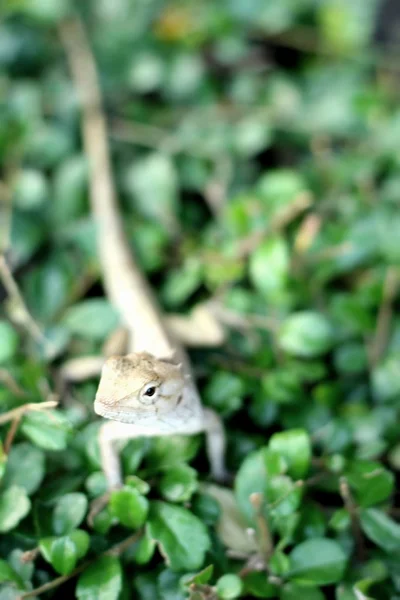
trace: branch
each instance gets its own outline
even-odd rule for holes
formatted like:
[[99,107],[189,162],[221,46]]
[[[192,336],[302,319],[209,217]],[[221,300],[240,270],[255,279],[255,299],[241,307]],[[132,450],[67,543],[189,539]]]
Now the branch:
[[56,407],[59,403],[56,401],[46,401],[39,403],[28,403],[2,414],[0,414],[0,425],[7,423],[16,419],[20,419],[26,413],[32,411],[38,411],[45,410]]
[[311,194],[305,191],[298,194],[294,201],[283,210],[278,212],[276,216],[272,218],[271,222],[261,229],[252,233],[240,241],[236,253],[236,259],[244,258],[251,254],[268,235],[279,232],[292,222],[294,220],[304,211],[312,205],[312,199]]
[[268,562],[274,550],[273,541],[268,522],[266,517],[262,510],[263,500],[263,493],[252,493],[250,496],[250,501],[255,512],[258,529],[258,534],[260,549],[264,558],[266,567],[268,566]]
[[387,270],[383,286],[382,299],[377,318],[376,323],[375,333],[369,349],[369,357],[371,368],[375,367],[379,362],[386,348],[390,334],[390,328],[393,312],[393,305],[399,286],[399,273],[397,267],[389,266]]
[[5,258],[3,254],[0,254],[0,280],[4,287],[11,301],[19,308],[19,312],[21,316],[21,322],[33,340],[39,343],[44,343],[47,350],[51,349],[51,345],[46,338],[38,325],[31,315],[28,309],[24,299],[12,274],[8,266]]
[[143,530],[140,530],[134,534],[133,534],[121,542],[115,545],[97,557],[84,563],[72,571],[70,574],[61,576],[28,592],[21,594],[18,598],[18,600],[23,600],[37,596],[55,588],[58,587],[67,581],[75,577],[98,560],[101,556],[119,556],[128,548],[139,540],[143,533]]
[[4,384],[10,391],[13,394],[18,397],[25,397],[29,394],[22,388],[10,373],[4,368],[0,368],[0,383]]
[[350,516],[352,526],[353,534],[355,541],[358,560],[363,561],[365,556],[364,539],[359,520],[358,512],[358,508],[352,496],[348,482],[345,477],[340,477],[339,490],[346,509]]

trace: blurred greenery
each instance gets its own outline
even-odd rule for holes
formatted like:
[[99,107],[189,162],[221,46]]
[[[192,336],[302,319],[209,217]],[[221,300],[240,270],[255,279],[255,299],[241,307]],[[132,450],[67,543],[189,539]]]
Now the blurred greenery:
[[[201,0],[85,0],[2,0],[0,18],[0,243],[26,304],[45,340],[27,327],[21,308],[0,288],[0,413],[50,398],[52,391],[62,392],[60,408],[24,415],[10,449],[9,424],[0,424],[0,600],[39,596],[43,585],[45,598],[62,594],[80,599],[202,600],[239,598],[378,600],[400,599],[400,509],[397,485],[400,466],[400,318],[400,163],[399,54],[394,33],[400,22],[400,9],[388,0]],[[59,388],[60,367],[67,359],[100,353],[120,319],[104,294],[88,197],[88,169],[80,135],[79,105],[58,31],[61,23],[78,12],[85,25],[101,77],[117,189],[127,237],[165,310],[185,313],[203,299],[219,297],[227,323],[227,339],[221,348],[190,352],[204,402],[223,415],[228,439],[228,465],[235,482],[222,491],[210,486],[203,436],[134,440],[122,450],[125,484],[93,521],[87,520],[90,503],[105,492],[97,439],[100,421],[92,411],[97,378]],[[8,245],[8,197],[13,203]]]

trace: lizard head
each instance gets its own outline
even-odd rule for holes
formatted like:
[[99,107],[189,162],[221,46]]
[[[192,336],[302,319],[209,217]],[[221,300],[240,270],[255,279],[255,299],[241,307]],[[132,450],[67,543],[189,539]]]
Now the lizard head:
[[96,413],[107,418],[125,422],[134,422],[135,416],[165,414],[175,408],[181,400],[185,383],[185,379],[181,371],[180,366],[157,358],[147,353],[134,353],[123,356],[113,356],[106,361],[102,369],[101,377],[95,400],[94,409]]

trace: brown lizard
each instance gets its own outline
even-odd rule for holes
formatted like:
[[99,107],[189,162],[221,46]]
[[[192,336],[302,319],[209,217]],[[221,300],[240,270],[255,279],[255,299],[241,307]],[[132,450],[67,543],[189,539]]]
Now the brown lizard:
[[82,130],[84,145],[90,168],[90,194],[92,210],[97,228],[97,242],[106,293],[120,314],[129,334],[129,353],[125,356],[110,357],[104,364],[94,406],[96,413],[110,420],[101,426],[99,437],[102,465],[110,489],[123,484],[117,448],[117,441],[146,436],[206,433],[208,453],[213,477],[218,480],[225,479],[224,456],[225,440],[223,426],[216,413],[203,407],[190,368],[186,354],[168,327],[152,291],[137,265],[127,242],[118,208],[107,140],[107,133],[95,63],[80,21],[73,19],[63,24],[60,31],[75,85],[80,97],[82,116]]

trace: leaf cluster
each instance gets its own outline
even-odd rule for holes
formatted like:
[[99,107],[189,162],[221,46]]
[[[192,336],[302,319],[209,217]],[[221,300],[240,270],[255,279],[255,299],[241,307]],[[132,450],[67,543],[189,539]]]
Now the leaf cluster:
[[[400,594],[400,532],[398,498],[400,390],[399,250],[400,218],[398,67],[372,39],[380,1],[306,0],[141,1],[3,0],[0,9],[0,251],[5,250],[21,294],[44,339],[32,335],[19,305],[0,291],[0,412],[46,399],[52,390],[61,391],[63,403],[58,409],[24,414],[9,449],[10,424],[0,424],[0,599],[48,597],[63,593],[81,600],[137,598],[143,600],[261,598],[323,600],[396,599]],[[97,378],[59,388],[59,373],[64,360],[102,353],[120,318],[104,294],[88,195],[89,170],[79,133],[80,112],[59,35],[60,24],[78,11],[84,22],[100,73],[116,184],[127,237],[165,310],[184,313],[208,297],[217,297],[227,336],[222,348],[191,352],[204,403],[223,415],[228,439],[228,465],[234,484],[222,488],[211,484],[202,436],[131,440],[122,451],[124,487],[112,493],[108,505],[88,523],[90,504],[105,492],[97,435],[100,422],[92,413]]]

